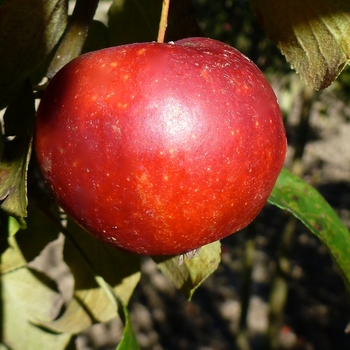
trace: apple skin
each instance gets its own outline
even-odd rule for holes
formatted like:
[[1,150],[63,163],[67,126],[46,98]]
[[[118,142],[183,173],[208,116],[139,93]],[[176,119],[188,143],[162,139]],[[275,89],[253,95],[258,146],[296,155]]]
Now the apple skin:
[[51,81],[42,99],[37,115],[35,146],[38,162],[44,179],[61,206],[74,220],[96,237],[116,247],[135,253],[149,255],[168,255],[184,253],[225,237],[245,227],[255,218],[267,201],[283,165],[286,151],[286,137],[279,107],[274,92],[260,70],[247,58],[236,49],[215,40],[204,38],[189,38],[172,43],[141,43],[103,49],[80,56],[61,69]]

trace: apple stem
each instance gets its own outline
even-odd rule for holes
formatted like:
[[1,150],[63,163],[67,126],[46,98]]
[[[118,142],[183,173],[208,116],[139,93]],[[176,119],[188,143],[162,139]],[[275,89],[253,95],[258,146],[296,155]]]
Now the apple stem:
[[168,22],[168,15],[170,3],[170,0],[163,0],[162,5],[161,17],[160,19],[158,35],[157,42],[163,43],[164,42],[165,34]]
[[90,24],[94,16],[99,0],[77,0],[69,23],[58,47],[48,69],[47,76],[50,79],[67,63],[81,54],[83,46],[87,37]]

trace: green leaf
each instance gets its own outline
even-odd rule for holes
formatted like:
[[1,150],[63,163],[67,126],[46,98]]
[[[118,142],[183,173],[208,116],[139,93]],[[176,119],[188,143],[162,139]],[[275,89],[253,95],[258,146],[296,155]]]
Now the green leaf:
[[59,293],[50,287],[50,284],[46,277],[39,273],[27,268],[21,268],[2,276],[2,337],[1,342],[10,349],[24,349],[28,350],[47,349],[64,349],[71,339],[71,334],[54,334],[36,326],[32,323],[37,319],[46,320],[51,320],[56,317],[62,303],[62,299]]
[[168,23],[166,32],[165,41],[174,41],[185,38],[190,37],[194,37],[203,36],[203,33],[198,24],[195,10],[194,5],[192,0],[178,0],[170,2],[170,6],[168,18]]
[[83,53],[98,50],[105,48],[109,46],[108,29],[103,23],[99,21],[93,20],[90,25],[88,34],[87,38],[83,47]]
[[216,270],[221,260],[221,245],[219,241],[201,247],[201,248],[198,256],[194,256],[193,258],[185,260],[183,264],[179,265],[179,256],[166,258],[162,257],[153,257],[159,268],[174,284],[177,288],[183,292],[190,301],[195,291],[204,281],[208,277]]
[[334,81],[349,61],[350,55],[350,2],[342,0],[295,0],[291,1],[269,0],[250,0],[254,11],[260,21],[261,25],[268,35],[277,45],[291,65],[308,85],[317,90],[324,89]]
[[67,22],[67,2],[64,0],[10,0],[3,3],[0,7],[0,104],[0,108],[7,105],[9,96],[16,85],[27,77],[45,58],[51,51],[57,43],[65,29]]
[[139,348],[134,330],[133,330],[128,310],[125,304],[124,304],[119,300],[120,304],[119,309],[119,314],[124,324],[124,329],[123,333],[122,338],[116,349],[117,350],[138,350]]
[[7,141],[4,148],[0,165],[0,191],[1,209],[10,215],[16,217],[24,228],[25,226],[24,219],[27,215],[27,172],[31,153],[35,114],[34,96],[28,81],[26,81],[20,94],[7,109],[4,116],[5,134]]
[[348,291],[350,292],[350,233],[339,217],[318,191],[304,181],[300,178],[292,174],[288,170],[283,169],[280,175],[269,199],[270,203],[291,212],[297,218],[314,234],[322,241],[329,250],[342,275]]
[[155,41],[157,38],[158,29],[160,18],[162,4],[162,0],[114,0],[109,12],[109,18],[108,25],[111,44],[115,46],[125,44],[137,42],[144,42]]
[[[43,248],[49,243],[57,239],[59,232],[58,228],[39,210],[34,205],[30,205],[28,209],[29,215],[27,221],[27,227],[25,230],[21,230],[14,236],[10,236],[7,241],[2,241],[0,244],[0,249],[2,253],[0,264],[0,274],[5,274],[21,267],[26,266],[28,262],[32,261],[35,257],[39,255]],[[10,231],[13,224],[11,223],[13,219],[10,218],[8,223]]]
[[97,282],[102,279],[112,287],[115,294],[121,299],[123,303],[127,304],[140,278],[140,257],[113,248],[101,242],[93,237],[71,221],[69,219],[68,226],[69,235],[74,239],[74,242],[67,237],[64,249],[64,258],[74,277],[75,282],[73,298],[62,315],[56,320],[49,322],[41,323],[41,325],[57,332],[66,332],[77,333],[98,322],[107,322],[118,315],[117,306],[112,303],[110,298]]

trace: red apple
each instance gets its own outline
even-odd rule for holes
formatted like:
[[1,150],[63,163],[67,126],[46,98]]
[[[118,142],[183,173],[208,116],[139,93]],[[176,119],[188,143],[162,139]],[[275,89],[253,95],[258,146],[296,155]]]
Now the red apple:
[[35,144],[37,157],[44,179],[64,210],[83,227],[98,238],[115,246],[139,254],[160,255],[184,253],[229,235],[243,228],[253,220],[267,201],[282,167],[286,151],[286,137],[280,112],[274,92],[260,70],[247,58],[234,48],[214,40],[202,38],[191,38],[171,43],[141,43],[109,48],[83,55],[72,61],[56,74],[50,83],[38,109]]

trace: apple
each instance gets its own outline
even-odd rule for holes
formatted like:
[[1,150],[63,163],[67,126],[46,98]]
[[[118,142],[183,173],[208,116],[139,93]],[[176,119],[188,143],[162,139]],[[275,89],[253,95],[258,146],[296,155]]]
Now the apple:
[[168,255],[185,253],[222,238],[244,228],[255,218],[267,201],[283,165],[286,151],[286,137],[279,107],[273,90],[260,70],[244,54],[225,44],[208,38],[189,38],[172,43],[140,43],[108,48],[85,54],[73,60],[60,70],[48,85],[37,112],[35,146],[38,163],[44,179],[60,205],[73,219],[94,236],[116,247],[139,254],[152,255]]

